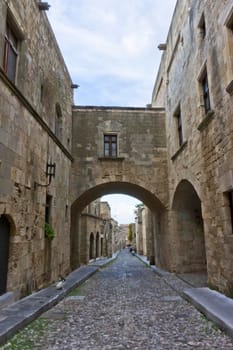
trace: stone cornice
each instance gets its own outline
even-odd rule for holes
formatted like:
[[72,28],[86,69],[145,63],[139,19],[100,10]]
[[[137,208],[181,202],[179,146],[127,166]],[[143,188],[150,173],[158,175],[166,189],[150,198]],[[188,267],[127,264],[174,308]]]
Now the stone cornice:
[[123,157],[99,157],[98,160],[103,161],[124,161],[125,158]]
[[113,106],[83,106],[73,105],[73,111],[84,110],[93,110],[97,111],[106,110],[127,111],[132,112],[130,111],[140,112],[142,111],[155,113],[156,112],[165,112],[165,109],[163,108],[151,107],[131,107]]

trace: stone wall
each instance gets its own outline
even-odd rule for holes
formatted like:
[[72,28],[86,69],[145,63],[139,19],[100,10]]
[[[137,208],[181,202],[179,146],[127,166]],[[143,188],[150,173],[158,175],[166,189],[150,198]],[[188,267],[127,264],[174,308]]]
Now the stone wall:
[[[159,216],[164,214],[168,203],[167,180],[167,160],[164,116],[163,109],[111,107],[81,107],[75,106],[73,112],[73,153],[74,161],[72,171],[72,228],[73,247],[80,245],[75,238],[78,227],[78,213],[82,210],[82,206],[103,195],[111,193],[122,193],[136,197],[150,207],[153,213],[157,212]],[[116,135],[117,141],[117,156],[109,157],[104,154],[104,135]],[[166,223],[161,230],[166,235]],[[78,260],[73,262],[73,266],[78,266]],[[154,252],[151,252],[151,259],[154,259]],[[71,256],[77,256],[74,251]]]
[[[73,112],[73,154],[75,161],[72,174],[73,202],[86,191],[90,190],[101,184],[112,183],[130,183],[141,187],[154,194],[160,203],[166,204],[168,199],[167,194],[167,168],[164,115],[163,110],[158,109],[99,107],[81,107],[75,106]],[[117,157],[113,158],[104,156],[104,134],[116,134],[118,151]]]
[[[167,40],[167,48],[163,55],[160,69],[153,93],[152,106],[161,106],[161,93],[164,97],[164,105],[166,112],[169,188],[170,206],[171,211],[169,216],[171,237],[171,248],[180,254],[173,255],[170,268],[175,269],[186,260],[191,259],[188,252],[194,248],[200,251],[205,250],[207,261],[207,270],[210,285],[228,294],[232,292],[233,264],[233,241],[232,226],[227,192],[233,190],[233,167],[232,158],[233,154],[232,91],[233,67],[232,61],[233,53],[232,37],[233,5],[231,1],[204,1],[178,0]],[[210,102],[210,109],[207,113],[204,107],[203,81],[206,74],[208,79]],[[195,193],[196,202],[195,206],[184,219],[184,203]],[[179,142],[177,113],[181,115],[183,141]],[[203,219],[203,237],[197,241],[202,221]],[[179,185],[183,185],[185,180],[189,185],[183,187],[187,192],[179,191]],[[177,219],[179,224],[177,229]]]
[[[71,110],[72,100],[71,81],[45,13],[38,10],[38,2],[34,0],[12,0],[0,2],[0,215],[4,214],[11,224],[7,290],[15,291],[18,297],[29,293],[46,285],[57,278],[59,274],[66,274],[70,268],[70,219],[69,184],[70,170],[72,158],[70,153],[71,143]],[[16,77],[15,81],[9,80],[3,69],[4,39],[7,22],[18,36],[18,57]],[[46,195],[51,195],[50,222],[56,232],[56,236],[52,242],[48,243],[44,235]],[[35,186],[35,182],[44,185],[49,181],[45,173],[47,162],[56,162],[56,175],[48,187]],[[56,117],[60,118],[60,130],[55,131]]]

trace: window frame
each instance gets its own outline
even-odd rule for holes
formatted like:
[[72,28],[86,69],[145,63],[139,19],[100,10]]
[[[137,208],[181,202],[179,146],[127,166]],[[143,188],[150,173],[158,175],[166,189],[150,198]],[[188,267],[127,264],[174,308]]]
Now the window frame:
[[45,222],[49,224],[50,224],[51,220],[51,215],[52,205],[53,197],[49,194],[47,192],[46,196],[45,209]]
[[232,7],[228,14],[226,19],[224,23],[225,29],[226,50],[227,63],[226,68],[226,75],[227,83],[226,90],[231,96],[233,93],[233,63],[232,65],[233,59],[233,7]]
[[201,82],[202,88],[203,97],[204,109],[206,115],[209,111],[211,111],[210,95],[209,90],[209,83],[208,79],[207,70],[205,70],[204,74],[203,74]]
[[8,78],[13,82],[15,82],[16,78],[18,59],[19,53],[18,49],[19,45],[19,38],[9,20],[6,20],[6,25],[4,37],[4,42],[3,63],[3,69]]
[[200,37],[201,35],[202,40],[204,40],[206,36],[206,22],[204,13],[202,13],[198,26],[200,33]]
[[200,101],[200,105],[202,108],[202,119],[203,117],[204,116],[208,116],[212,111],[213,113],[212,106],[210,92],[210,87],[207,68],[207,63],[206,61],[203,65],[199,75],[198,76],[197,80],[198,80],[199,95]]
[[229,207],[230,213],[231,222],[232,232],[233,230],[233,190],[227,192],[228,198]]
[[[103,148],[104,152],[104,157],[107,158],[117,158],[118,152],[118,135],[114,133],[105,133],[104,136],[103,140],[104,142]],[[109,140],[106,139],[109,138]],[[115,147],[112,146],[115,145]],[[115,139],[114,141],[112,140]],[[107,146],[108,144],[108,148]]]
[[175,111],[174,115],[173,115],[176,120],[176,128],[178,139],[178,144],[180,148],[182,146],[184,142],[183,131],[183,126],[181,113],[181,109],[180,104],[179,104]]
[[56,103],[55,108],[55,123],[54,132],[56,136],[60,141],[62,137],[62,124],[63,126],[62,112],[61,107],[59,103]]

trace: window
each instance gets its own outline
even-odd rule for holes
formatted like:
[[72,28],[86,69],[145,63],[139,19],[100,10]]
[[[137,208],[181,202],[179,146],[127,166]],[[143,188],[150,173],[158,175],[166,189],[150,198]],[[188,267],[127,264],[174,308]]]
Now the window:
[[56,113],[55,118],[55,134],[57,137],[57,138],[61,139],[62,135],[62,115],[61,108],[59,104],[60,103],[56,103],[55,109]]
[[109,134],[108,135],[104,135],[104,157],[117,157],[117,135]]
[[67,204],[65,207],[65,222],[68,222],[68,218],[69,208]]
[[52,196],[47,194],[46,197],[45,215],[45,221],[46,223],[50,223],[51,210],[52,202]]
[[17,49],[18,45],[18,41],[17,37],[14,32],[11,28],[8,23],[7,23],[5,35],[5,39],[3,64],[3,68],[5,72],[9,79],[13,82],[15,81],[16,73],[17,61],[18,53]]
[[233,19],[227,26],[227,28],[231,31],[229,32],[233,33]]
[[233,30],[233,7],[228,15],[227,20],[226,18],[225,24],[228,29],[232,34]]
[[203,96],[204,108],[206,114],[211,110],[210,103],[209,89],[207,73],[205,71],[205,73],[202,79],[201,83],[203,92]]
[[226,56],[225,54],[226,60],[226,75],[227,83],[226,90],[231,96],[233,93],[233,63],[232,65],[233,59],[233,6],[227,17],[225,22],[226,32]]
[[178,138],[179,146],[182,146],[183,142],[183,137],[182,122],[180,106],[179,106],[176,111],[174,115],[175,119],[176,117],[177,123],[177,128]]
[[204,14],[202,14],[198,27],[199,27],[201,38],[204,39],[206,35],[206,26]]

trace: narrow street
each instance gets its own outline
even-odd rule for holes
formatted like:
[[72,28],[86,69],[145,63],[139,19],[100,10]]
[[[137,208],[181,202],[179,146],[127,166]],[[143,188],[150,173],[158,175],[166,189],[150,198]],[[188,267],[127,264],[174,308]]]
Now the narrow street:
[[12,349],[71,350],[75,349],[90,350],[108,350],[121,349],[155,350],[211,349],[222,350],[233,349],[233,341],[208,321],[191,305],[184,300],[149,268],[144,265],[137,257],[132,256],[126,248],[121,252],[116,261],[101,270],[88,280],[64,300],[41,316],[36,322],[37,326],[30,325],[14,338],[15,347],[11,347],[11,341],[0,349]]

